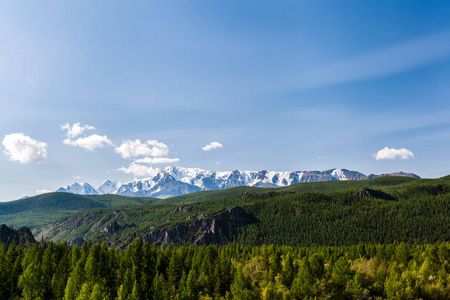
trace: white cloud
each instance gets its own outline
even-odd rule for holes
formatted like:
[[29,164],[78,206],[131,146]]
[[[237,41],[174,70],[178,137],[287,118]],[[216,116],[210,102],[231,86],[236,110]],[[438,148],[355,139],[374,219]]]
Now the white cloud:
[[52,191],[45,189],[37,189],[36,192],[38,194],[50,193]]
[[157,175],[160,170],[158,168],[154,168],[134,163],[131,163],[128,168],[124,167],[117,169],[117,171],[121,171],[127,174],[132,174],[137,177],[153,177]]
[[168,158],[158,157],[154,158],[150,157],[144,157],[146,158],[139,159],[134,162],[138,163],[157,164],[167,164],[180,161],[179,160],[179,158]]
[[9,156],[11,161],[18,161],[24,164],[38,163],[47,158],[47,144],[33,139],[27,136],[22,133],[13,133],[5,136],[2,143],[5,148],[4,153]]
[[414,158],[414,154],[409,150],[404,148],[398,149],[391,148],[385,147],[377,152],[377,153],[373,154],[376,160],[391,159],[403,159],[405,160],[410,158]]
[[107,145],[113,146],[113,142],[109,140],[106,135],[102,136],[95,134],[94,134],[87,137],[81,138],[79,138],[76,140],[67,139],[63,140],[63,143],[68,145],[81,147],[87,150],[92,151],[97,148],[101,148]]
[[70,139],[74,138],[79,135],[88,130],[93,130],[96,128],[87,124],[82,126],[80,126],[82,125],[78,122],[71,125],[68,123],[67,123],[60,128],[63,130],[67,130],[66,136]]
[[120,146],[115,148],[114,151],[119,154],[124,158],[127,158],[147,155],[157,157],[168,155],[168,146],[165,144],[156,140],[149,140],[143,144],[139,139],[133,140],[135,141],[129,140],[124,140]]
[[203,147],[202,148],[203,151],[209,151],[213,149],[220,148],[224,147],[223,146],[221,143],[217,142],[211,142],[211,143]]

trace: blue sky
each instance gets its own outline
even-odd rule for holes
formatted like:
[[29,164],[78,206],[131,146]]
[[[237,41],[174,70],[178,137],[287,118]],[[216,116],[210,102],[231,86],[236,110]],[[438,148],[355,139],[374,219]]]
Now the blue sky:
[[[288,1],[275,5],[272,1],[129,1],[5,1],[0,4],[0,142],[0,201],[12,200],[44,190],[53,190],[76,181],[97,185],[106,179],[127,181],[170,165],[217,170],[324,170],[332,168],[345,168],[369,174],[399,171],[413,172],[423,177],[440,177],[450,173],[450,3],[446,1]],[[67,128],[79,123],[81,134],[68,136]],[[202,148],[213,142],[223,145],[205,152]],[[135,162],[148,157],[147,163]]]

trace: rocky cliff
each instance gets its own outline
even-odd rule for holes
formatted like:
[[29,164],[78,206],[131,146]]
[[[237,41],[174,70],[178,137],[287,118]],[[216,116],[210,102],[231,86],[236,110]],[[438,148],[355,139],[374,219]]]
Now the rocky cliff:
[[33,235],[28,227],[23,227],[17,230],[11,228],[4,224],[3,224],[1,225],[0,226],[0,242],[8,245],[12,243],[19,244],[34,243],[36,242]]

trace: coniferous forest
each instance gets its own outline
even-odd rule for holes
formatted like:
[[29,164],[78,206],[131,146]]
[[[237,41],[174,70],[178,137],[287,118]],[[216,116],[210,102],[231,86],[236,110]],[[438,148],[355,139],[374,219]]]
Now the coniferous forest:
[[37,243],[27,248],[13,244],[6,248],[4,244],[0,246],[0,299],[63,299],[67,300],[84,299],[450,299],[450,244],[421,245],[400,243],[388,244],[375,244],[334,247],[306,248],[270,245],[256,246],[233,245],[219,246],[214,245],[195,247],[169,247],[162,249],[137,239],[123,251],[107,247],[106,243],[98,244],[84,243],[81,247],[77,245],[72,248],[63,242]]
[[[354,188],[352,181],[336,191],[333,183],[293,186],[291,191],[246,192],[235,196],[164,204],[150,204],[89,210],[49,224],[53,231],[80,234],[85,230],[86,243],[70,246],[67,239],[46,240],[42,235],[38,243],[23,238],[7,239],[0,246],[0,299],[188,299],[450,299],[450,257],[449,230],[450,176],[438,179],[397,182],[399,178],[383,178],[363,183],[373,188]],[[116,226],[113,233],[106,233],[103,227],[111,222]],[[166,237],[155,242],[148,240],[157,232]],[[123,222],[135,222],[133,226],[125,227]],[[296,190],[305,188],[322,190]],[[30,233],[22,228],[22,233]]]
[[122,1],[9,1],[0,1],[0,300],[414,300],[450,300],[450,0],[423,1],[220,1]]

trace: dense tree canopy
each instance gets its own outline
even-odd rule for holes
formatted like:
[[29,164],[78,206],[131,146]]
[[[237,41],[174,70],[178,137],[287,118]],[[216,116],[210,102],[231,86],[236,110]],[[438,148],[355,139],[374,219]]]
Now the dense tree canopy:
[[81,248],[77,246],[71,248],[65,243],[38,243],[28,248],[11,245],[7,248],[0,244],[0,299],[62,299],[66,300],[91,299],[328,299],[450,299],[450,243],[420,245],[403,243],[385,244],[360,244],[353,246],[305,248],[269,245],[254,247],[235,244],[224,246],[178,247],[162,249],[136,239],[125,251],[118,251],[103,244],[84,243]]

